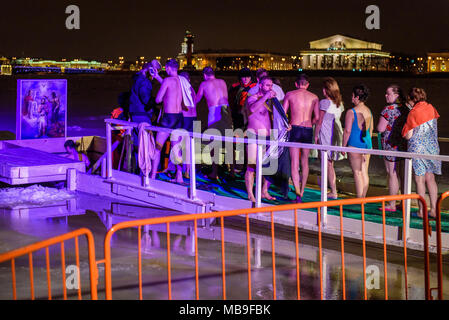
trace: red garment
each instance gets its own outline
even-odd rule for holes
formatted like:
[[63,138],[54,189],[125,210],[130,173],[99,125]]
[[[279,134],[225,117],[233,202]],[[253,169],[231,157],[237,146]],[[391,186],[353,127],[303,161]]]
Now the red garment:
[[408,116],[407,121],[402,131],[402,136],[405,137],[408,132],[413,129],[431,120],[439,118],[440,116],[435,108],[430,104],[424,101],[416,103],[412,110],[410,111]]

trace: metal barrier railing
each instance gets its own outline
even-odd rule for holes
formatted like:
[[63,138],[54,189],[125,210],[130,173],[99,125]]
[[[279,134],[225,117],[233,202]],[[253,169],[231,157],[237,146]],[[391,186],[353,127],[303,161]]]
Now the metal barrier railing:
[[441,222],[441,207],[442,203],[445,199],[449,197],[449,191],[447,191],[441,195],[437,201],[436,220],[437,254],[437,258],[438,288],[437,286],[438,292],[438,299],[443,301],[443,259],[442,255]]
[[0,264],[11,260],[12,286],[12,296],[15,301],[17,299],[16,276],[16,269],[15,265],[16,259],[24,255],[28,255],[29,265],[30,287],[30,294],[31,300],[35,300],[35,284],[33,268],[33,252],[43,249],[45,249],[45,255],[48,299],[52,300],[52,294],[49,247],[55,245],[60,244],[61,252],[62,286],[63,290],[63,299],[67,300],[67,292],[65,274],[66,276],[65,255],[65,251],[64,242],[68,240],[75,239],[75,244],[76,264],[78,274],[76,278],[78,281],[77,288],[78,299],[82,300],[79,248],[79,244],[78,237],[82,236],[86,236],[88,253],[90,281],[90,292],[92,300],[97,300],[97,283],[98,277],[95,256],[94,238],[90,230],[83,228],[72,232],[58,236],[39,242],[8,252],[0,254]]
[[[437,160],[445,162],[449,162],[449,156],[419,154],[415,153],[390,151],[370,149],[363,149],[351,147],[342,147],[300,143],[259,140],[254,139],[212,135],[204,133],[192,132],[188,132],[184,130],[176,130],[148,125],[145,129],[157,132],[163,132],[171,135],[175,130],[177,137],[186,137],[188,146],[186,149],[189,156],[190,168],[190,200],[197,199],[196,176],[196,144],[200,141],[219,141],[227,143],[252,143],[257,144],[257,150],[256,175],[255,179],[256,183],[255,202],[255,207],[261,207],[263,145],[273,145],[281,147],[293,147],[321,151],[321,159],[327,159],[329,152],[337,152],[356,153],[383,156],[389,156],[401,158],[405,159],[404,172],[404,187],[403,194],[411,194],[412,184],[412,159],[422,159]],[[107,168],[104,177],[110,180],[113,176],[112,163],[112,130],[123,129],[132,129],[138,127],[138,123],[136,123],[113,119],[105,119],[106,126],[107,154]],[[328,178],[327,161],[321,161],[321,202],[327,202]],[[410,226],[411,204],[410,200],[406,200],[405,205],[405,214],[406,220],[405,231],[406,239],[409,239],[410,233]],[[327,222],[327,206],[321,207],[323,217],[321,221],[324,226]]]
[[138,281],[139,299],[143,299],[142,266],[142,252],[141,248],[142,226],[161,224],[166,224],[167,248],[167,273],[168,299],[172,299],[171,273],[170,228],[170,223],[194,221],[195,275],[195,295],[198,300],[200,296],[199,288],[198,253],[198,220],[220,218],[221,239],[222,294],[223,300],[227,298],[226,283],[225,254],[224,223],[224,217],[241,216],[246,217],[246,253],[248,280],[248,299],[252,299],[250,226],[249,215],[254,214],[271,213],[271,221],[272,280],[273,288],[273,299],[276,299],[276,264],[274,213],[282,211],[294,211],[295,245],[296,265],[297,299],[301,298],[300,289],[298,219],[298,210],[305,209],[317,209],[318,229],[318,241],[320,272],[320,298],[323,299],[323,275],[322,262],[323,252],[321,216],[323,206],[340,208],[340,235],[341,251],[342,291],[343,299],[346,299],[345,270],[344,249],[345,245],[343,227],[343,205],[361,205],[362,242],[363,248],[364,299],[367,299],[366,264],[367,255],[366,250],[365,225],[365,204],[382,202],[383,248],[385,299],[388,299],[387,241],[386,236],[385,202],[396,200],[402,201],[403,215],[403,240],[405,279],[405,296],[408,300],[407,265],[407,243],[405,235],[405,201],[415,199],[421,203],[423,208],[424,281],[425,285],[425,298],[430,300],[429,273],[429,223],[426,202],[422,197],[416,194],[409,195],[385,196],[356,199],[334,200],[335,201],[293,204],[269,207],[235,210],[196,214],[187,214],[175,216],[162,217],[118,223],[111,228],[106,235],[104,242],[105,286],[105,296],[107,300],[112,300],[111,251],[111,238],[119,230],[138,227]]

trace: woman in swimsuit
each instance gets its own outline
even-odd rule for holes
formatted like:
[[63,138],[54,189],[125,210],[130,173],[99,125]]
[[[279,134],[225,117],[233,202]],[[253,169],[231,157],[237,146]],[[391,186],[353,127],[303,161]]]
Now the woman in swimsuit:
[[[343,141],[343,146],[353,147],[365,149],[372,149],[372,143],[371,139],[373,128],[373,119],[371,111],[365,104],[369,94],[369,89],[364,85],[362,84],[354,87],[352,95],[352,102],[354,107],[346,113],[345,122],[345,127]],[[349,158],[352,170],[353,170],[356,190],[356,194],[358,198],[365,198],[369,187],[369,177],[368,172],[370,155],[357,153],[349,153]]]

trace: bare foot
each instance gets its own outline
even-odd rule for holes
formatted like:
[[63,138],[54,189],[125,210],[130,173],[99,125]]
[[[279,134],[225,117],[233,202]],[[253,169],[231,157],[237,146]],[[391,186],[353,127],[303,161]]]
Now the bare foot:
[[267,192],[265,193],[263,193],[262,196],[263,199],[271,200],[275,200],[277,199],[273,197]]
[[250,200],[252,202],[256,202],[255,196],[252,194],[248,194],[248,200]]
[[328,200],[336,200],[338,197],[339,196],[335,193],[328,193],[327,196]]

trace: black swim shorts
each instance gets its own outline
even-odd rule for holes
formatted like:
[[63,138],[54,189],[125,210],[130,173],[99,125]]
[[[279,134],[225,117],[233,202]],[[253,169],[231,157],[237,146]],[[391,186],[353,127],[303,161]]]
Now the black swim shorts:
[[178,129],[183,127],[183,114],[181,113],[164,113],[161,120],[160,125],[162,127],[172,129]]
[[292,125],[292,129],[291,129],[289,138],[289,142],[293,142],[306,143],[312,144],[313,142],[313,128]]

